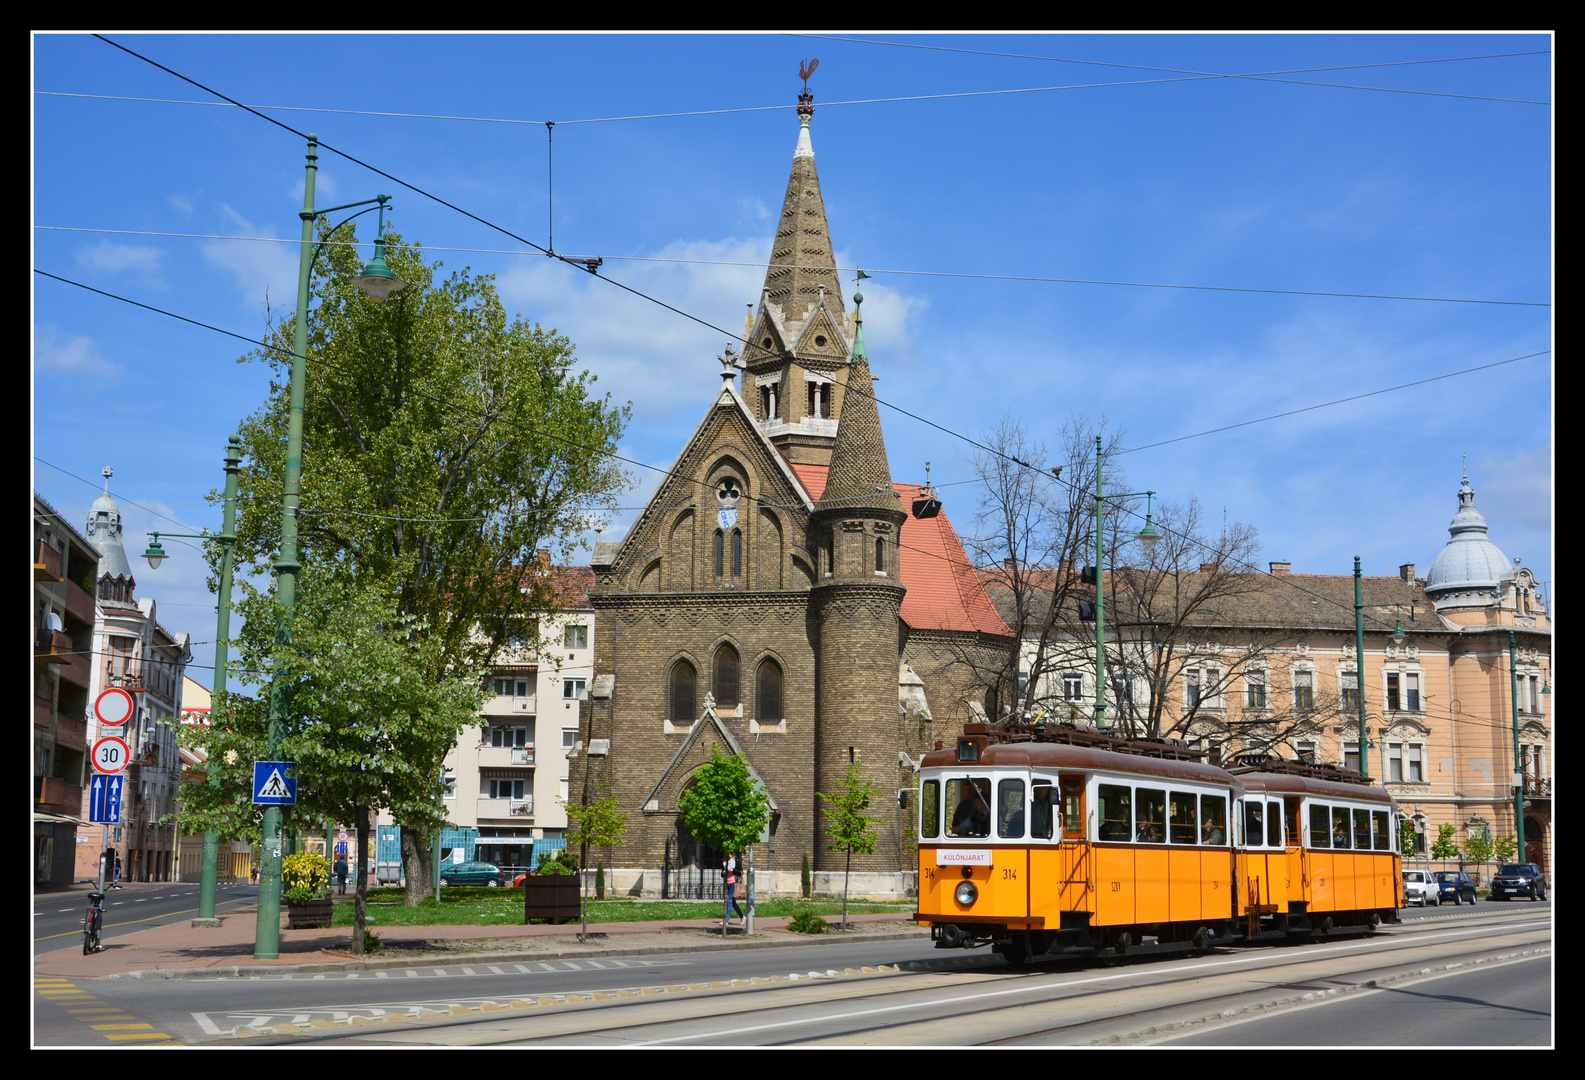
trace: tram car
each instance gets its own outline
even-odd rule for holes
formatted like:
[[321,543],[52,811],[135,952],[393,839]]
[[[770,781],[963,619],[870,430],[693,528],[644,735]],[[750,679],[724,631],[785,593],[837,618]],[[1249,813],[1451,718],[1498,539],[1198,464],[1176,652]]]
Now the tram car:
[[1344,770],[1265,759],[1226,769],[1205,762],[1205,755],[1173,740],[1126,740],[1068,725],[1011,726],[969,723],[954,747],[939,746],[922,760],[918,805],[919,903],[916,918],[941,948],[991,946],[1014,964],[1045,955],[1123,953],[1164,949],[1204,950],[1212,946],[1353,930],[1368,933],[1383,922],[1397,922],[1401,885],[1397,809],[1386,793]]

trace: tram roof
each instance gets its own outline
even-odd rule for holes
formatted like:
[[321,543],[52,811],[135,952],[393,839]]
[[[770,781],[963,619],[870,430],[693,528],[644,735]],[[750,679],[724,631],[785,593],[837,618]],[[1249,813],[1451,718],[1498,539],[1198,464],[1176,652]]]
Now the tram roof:
[[1378,787],[1364,783],[1349,783],[1301,775],[1260,772],[1244,772],[1236,775],[1247,791],[1280,794],[1307,795],[1330,800],[1391,804],[1396,802],[1389,793]]
[[1242,790],[1241,780],[1218,767],[1196,761],[1151,757],[1063,743],[1018,742],[1014,743],[993,743],[984,747],[979,761],[959,761],[955,746],[928,752],[921,762],[922,768],[948,768],[958,772],[1004,768],[1058,769],[1208,784]]

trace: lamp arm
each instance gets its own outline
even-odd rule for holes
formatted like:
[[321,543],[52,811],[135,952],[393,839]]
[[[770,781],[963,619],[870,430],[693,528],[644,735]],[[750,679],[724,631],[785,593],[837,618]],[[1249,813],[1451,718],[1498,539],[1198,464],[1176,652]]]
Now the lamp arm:
[[[352,220],[377,208],[383,210],[389,196],[382,196],[375,200],[365,200],[365,202],[378,204],[368,206],[354,214],[349,216],[329,230],[330,235]],[[329,241],[321,240],[314,247],[309,267],[308,277],[311,282],[319,254]],[[317,212],[313,215],[317,218],[332,212],[350,207],[363,205],[363,203],[354,203]],[[379,239],[383,241],[383,228]]]

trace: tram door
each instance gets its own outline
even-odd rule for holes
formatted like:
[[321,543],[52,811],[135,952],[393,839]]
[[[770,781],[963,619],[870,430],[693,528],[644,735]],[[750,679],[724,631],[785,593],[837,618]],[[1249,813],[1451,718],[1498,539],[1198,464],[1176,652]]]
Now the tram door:
[[1060,923],[1061,897],[1065,874],[1063,853],[1060,847],[1062,823],[1060,790],[1056,776],[1031,776],[1028,845],[1028,881],[1029,915],[1045,917],[1047,928]]
[[1094,887],[1095,869],[1089,837],[1089,808],[1086,796],[1087,776],[1080,774],[1065,774],[1060,777],[1061,807],[1061,875],[1058,910],[1095,911]]

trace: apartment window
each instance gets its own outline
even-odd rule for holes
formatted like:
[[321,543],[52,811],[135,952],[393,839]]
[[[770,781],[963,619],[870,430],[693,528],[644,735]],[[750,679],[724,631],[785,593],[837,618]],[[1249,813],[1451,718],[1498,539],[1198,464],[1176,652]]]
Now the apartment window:
[[1191,710],[1199,707],[1201,703],[1201,690],[1198,669],[1190,669],[1185,672],[1184,684],[1185,690],[1185,706]]
[[564,804],[568,801],[569,793],[569,778],[564,777],[560,779],[560,785],[559,789],[560,793],[560,801]]
[[1340,673],[1340,708],[1347,713],[1357,712],[1359,705],[1357,674],[1351,670],[1345,670]]
[[1424,747],[1420,744],[1411,743],[1405,746],[1405,757],[1407,768],[1407,781],[1416,783],[1425,782],[1426,778],[1423,760],[1424,754]]
[[1299,760],[1306,763],[1313,764],[1317,763],[1317,748],[1315,743],[1311,741],[1301,741],[1295,743],[1295,751]]
[[1198,708],[1217,709],[1224,708],[1221,693],[1221,673],[1220,669],[1210,665],[1186,669],[1184,674],[1185,694],[1185,705],[1190,709]]
[[529,679],[497,678],[494,682],[496,696],[510,696],[518,700],[528,699],[531,695]]
[[563,699],[575,700],[581,697],[586,687],[586,677],[569,677],[563,679]]
[[491,747],[520,748],[532,745],[528,728],[520,726],[515,727],[507,726],[495,726],[490,729],[490,743]]
[[1400,699],[1400,674],[1392,672],[1387,673],[1386,706],[1389,711],[1396,711],[1401,708]]
[[562,747],[565,749],[572,749],[576,743],[578,729],[574,727],[562,728]]
[[1411,711],[1417,711],[1421,710],[1420,693],[1420,677],[1418,673],[1405,673],[1404,678],[1404,709]]
[[1343,767],[1348,770],[1360,773],[1360,750],[1358,742],[1344,742],[1343,747]]
[[1293,696],[1294,708],[1303,711],[1313,710],[1315,705],[1314,692],[1314,673],[1307,671],[1296,671],[1292,673]]
[[588,647],[588,627],[584,625],[570,625],[565,628],[564,645],[568,649],[583,649]]
[[525,780],[518,778],[493,778],[488,781],[489,798],[494,799],[523,799],[525,792]]
[[1062,677],[1063,691],[1063,700],[1072,702],[1083,700],[1083,680],[1081,675],[1077,673],[1063,673]]
[[1246,707],[1253,710],[1264,710],[1267,703],[1265,673],[1258,671],[1247,673],[1245,678],[1246,686]]
[[456,775],[449,770],[446,770],[442,777],[443,791],[443,798],[448,799],[456,799]]

